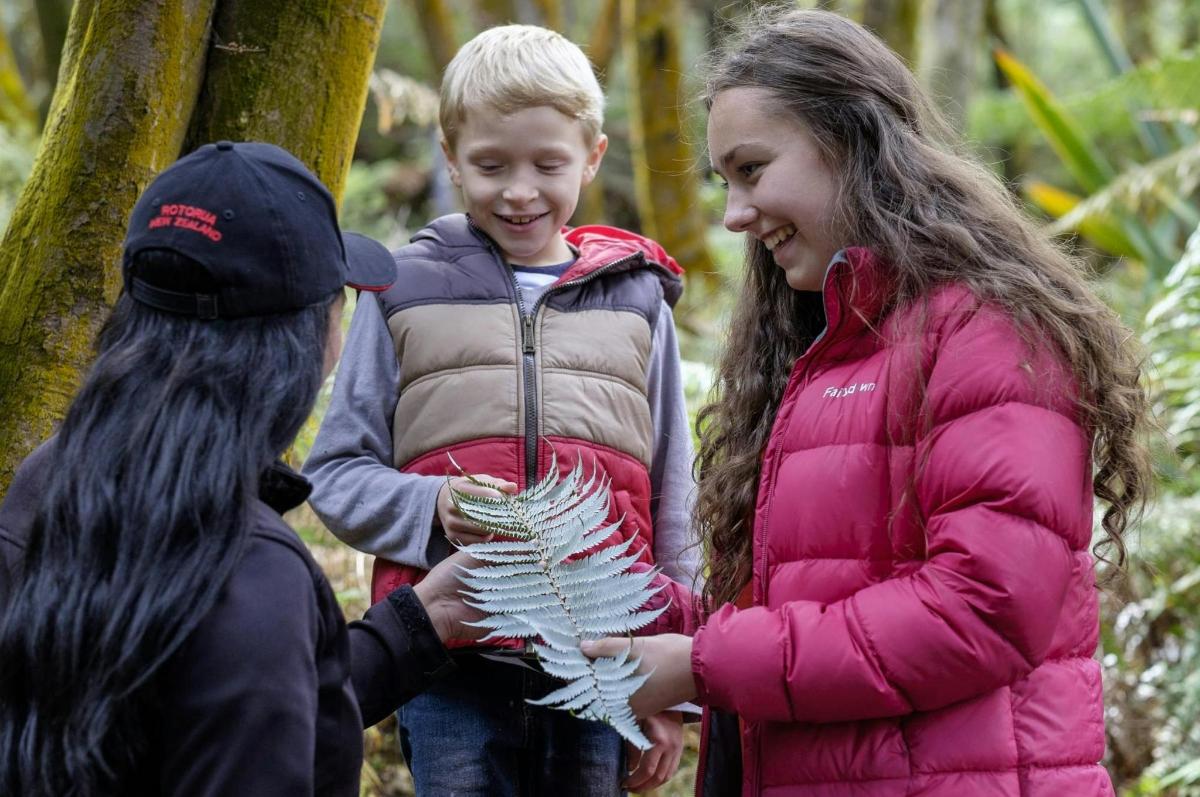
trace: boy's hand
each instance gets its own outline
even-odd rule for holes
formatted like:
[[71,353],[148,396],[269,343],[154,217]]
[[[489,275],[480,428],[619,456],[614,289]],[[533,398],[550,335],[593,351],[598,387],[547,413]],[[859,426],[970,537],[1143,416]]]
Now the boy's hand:
[[627,742],[627,761],[636,764],[622,783],[623,788],[635,792],[642,792],[656,789],[666,783],[676,772],[680,763],[683,746],[682,713],[678,711],[664,711],[649,717],[642,722],[642,730],[653,745],[651,749],[643,752]]
[[437,499],[437,518],[448,540],[459,545],[473,544],[489,540],[491,534],[464,517],[455,506],[450,494],[451,486],[459,492],[474,495],[497,498],[501,497],[502,493],[515,494],[517,490],[517,484],[486,475],[476,475],[474,479],[492,484],[494,488],[480,487],[464,477],[451,477],[440,489]]

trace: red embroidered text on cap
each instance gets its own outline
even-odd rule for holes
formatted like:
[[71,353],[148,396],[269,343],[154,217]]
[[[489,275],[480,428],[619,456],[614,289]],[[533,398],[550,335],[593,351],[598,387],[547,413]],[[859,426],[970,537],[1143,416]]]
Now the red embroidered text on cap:
[[222,237],[221,232],[216,229],[217,217],[214,213],[205,209],[189,205],[176,203],[161,205],[158,216],[152,218],[148,224],[148,229],[156,229],[168,226],[190,230],[201,234],[215,242],[219,242]]

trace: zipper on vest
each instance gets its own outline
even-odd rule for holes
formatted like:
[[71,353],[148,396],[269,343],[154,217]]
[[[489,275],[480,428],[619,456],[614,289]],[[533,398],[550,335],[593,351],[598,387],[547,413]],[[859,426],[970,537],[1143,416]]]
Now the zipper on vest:
[[525,436],[524,440],[525,488],[530,486],[537,481],[537,416],[535,383],[536,355],[534,315],[538,307],[535,303],[534,313],[527,313],[523,293],[514,273],[490,237],[468,216],[466,222],[482,241],[508,277],[512,288],[519,318],[518,327],[522,353],[522,362]]
[[521,344],[526,362],[526,460],[527,486],[540,478],[538,471],[538,412],[534,387],[534,376],[536,369],[536,352],[535,323],[547,297],[567,288],[575,288],[592,281],[637,257],[637,253],[605,264],[583,276],[545,288],[533,303],[533,310],[525,314],[520,284],[510,268],[509,273],[512,277],[512,285],[517,289],[517,307],[521,314]]
[[535,484],[539,476],[537,465],[538,455],[538,425],[536,379],[536,317],[548,296],[564,289],[586,284],[621,265],[643,255],[639,252],[603,265],[582,277],[548,287],[535,301],[532,309],[527,313],[522,290],[513,271],[489,236],[467,216],[468,225],[486,245],[508,276],[513,289],[518,311],[522,358],[525,436],[525,487]]
[[516,295],[522,348],[522,357],[525,437],[524,443],[525,453],[525,488],[536,483],[539,475],[537,471],[538,418],[537,411],[535,321],[535,314],[527,313],[522,292],[514,272],[505,264]]
[[606,264],[579,278],[550,286],[539,295],[530,312],[526,314],[523,296],[514,272],[506,267],[517,295],[518,309],[521,319],[521,334],[525,380],[525,435],[526,472],[527,486],[535,482],[540,476],[537,466],[538,438],[537,429],[537,397],[535,388],[536,366],[536,319],[548,296],[566,289],[586,284],[621,265],[633,260],[639,255],[632,255]]

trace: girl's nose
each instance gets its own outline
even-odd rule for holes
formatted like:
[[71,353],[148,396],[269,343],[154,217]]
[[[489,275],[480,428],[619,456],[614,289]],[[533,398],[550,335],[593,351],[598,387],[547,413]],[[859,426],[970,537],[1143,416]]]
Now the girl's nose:
[[752,205],[740,201],[731,195],[727,200],[723,221],[724,226],[729,230],[735,232],[745,232],[757,217],[757,212]]

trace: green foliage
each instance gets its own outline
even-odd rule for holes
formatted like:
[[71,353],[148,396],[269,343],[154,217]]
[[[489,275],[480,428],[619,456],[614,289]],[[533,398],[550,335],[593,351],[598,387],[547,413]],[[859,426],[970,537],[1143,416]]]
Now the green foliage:
[[516,496],[488,498],[450,490],[455,504],[464,516],[504,539],[464,546],[465,551],[485,564],[459,576],[468,588],[465,601],[490,615],[475,624],[491,630],[484,640],[508,637],[538,639],[532,646],[546,672],[569,682],[565,686],[530,704],[566,709],[584,718],[605,721],[643,751],[651,747],[632,714],[627,700],[648,677],[635,673],[641,659],[629,658],[627,650],[617,657],[590,659],[580,651],[580,642],[630,632],[649,623],[667,608],[641,609],[658,590],[648,588],[657,571],[629,572],[638,554],[627,554],[637,536],[589,554],[618,530],[621,520],[607,525],[610,500],[607,478],[597,482],[595,474],[585,482],[581,462],[560,482],[553,458],[546,479]]
[[1003,50],[995,52],[996,63],[1013,85],[1033,120],[1046,137],[1048,142],[1080,185],[1090,191],[1098,190],[1114,176],[1113,168],[1065,110],[1055,96],[1017,59]]
[[[996,63],[1011,82],[1034,122],[1079,185],[1089,192],[1098,192],[1114,181],[1117,173],[1088,135],[1070,115],[1054,95],[1019,61],[1005,51],[996,51]],[[1131,245],[1141,261],[1147,264],[1155,274],[1162,274],[1168,266],[1172,243],[1157,235],[1144,220],[1134,214],[1129,207],[1109,205],[1105,213],[1089,218],[1089,222],[1107,225],[1115,224],[1121,233],[1122,245]],[[1174,197],[1167,203],[1170,208],[1184,205],[1183,200]],[[1055,210],[1054,205],[1040,205],[1049,214]],[[1036,203],[1043,195],[1035,193],[1029,196]],[[1084,232],[1077,223],[1071,228]]]
[[0,235],[7,225],[20,190],[32,169],[36,145],[36,136],[22,127],[10,127],[0,123]]
[[1200,714],[1200,629],[1194,620],[1200,612],[1200,496],[1167,496],[1162,500],[1131,542],[1132,559],[1120,592],[1102,594],[1102,607],[1112,621],[1106,622],[1103,659],[1109,751],[1118,769],[1142,773],[1131,793],[1142,795],[1200,795],[1200,727],[1194,721]]
[[1200,327],[1200,226],[1190,238],[1184,255],[1165,278],[1163,293],[1147,314],[1144,339],[1150,351],[1156,408],[1180,457],[1184,474],[1190,473],[1193,481],[1189,486],[1192,490],[1200,489],[1200,365],[1200,350],[1197,346],[1197,331]]

